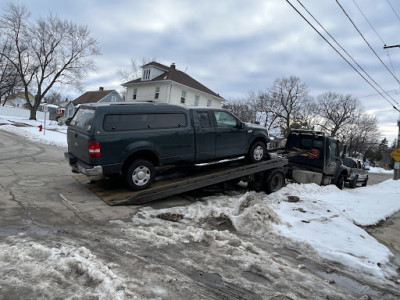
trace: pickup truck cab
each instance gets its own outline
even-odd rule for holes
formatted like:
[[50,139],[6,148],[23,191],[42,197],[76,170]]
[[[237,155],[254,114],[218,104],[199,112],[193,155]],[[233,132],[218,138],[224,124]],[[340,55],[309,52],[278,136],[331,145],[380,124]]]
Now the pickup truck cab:
[[343,164],[349,168],[350,170],[349,174],[346,179],[346,183],[350,186],[348,187],[355,188],[357,185],[357,183],[362,183],[362,186],[367,186],[368,178],[368,171],[369,167],[365,167],[363,162],[359,159],[348,157],[346,157],[343,162]]
[[89,175],[101,175],[108,176],[122,173],[130,187],[135,190],[140,190],[149,187],[153,181],[156,173],[155,167],[165,165],[196,164],[243,156],[244,154],[253,163],[262,161],[266,156],[267,144],[270,140],[266,129],[259,126],[244,123],[226,110],[215,108],[186,107],[166,104],[145,103],[131,103],[93,104],[81,105],[69,123],[67,134],[68,150],[65,155],[73,171]]

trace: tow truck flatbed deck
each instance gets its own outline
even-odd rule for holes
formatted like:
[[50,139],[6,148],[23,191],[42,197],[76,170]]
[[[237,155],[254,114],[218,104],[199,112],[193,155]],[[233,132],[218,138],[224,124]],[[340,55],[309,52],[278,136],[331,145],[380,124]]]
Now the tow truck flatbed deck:
[[186,175],[173,178],[162,179],[154,182],[150,188],[140,191],[132,191],[125,185],[121,183],[117,184],[111,180],[103,179],[95,181],[84,175],[75,175],[74,178],[85,186],[110,206],[121,205],[143,204],[148,202],[183,193],[193,190],[228,181],[253,175],[257,173],[270,171],[276,169],[281,169],[288,163],[287,159],[282,158],[278,158],[254,164],[235,163],[231,164],[226,163],[203,167],[198,167],[192,170]]

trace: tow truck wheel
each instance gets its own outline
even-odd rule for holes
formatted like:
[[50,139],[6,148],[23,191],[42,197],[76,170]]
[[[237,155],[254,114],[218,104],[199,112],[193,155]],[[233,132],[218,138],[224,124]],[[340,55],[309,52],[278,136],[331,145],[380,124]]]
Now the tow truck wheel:
[[341,190],[342,190],[344,186],[344,182],[345,180],[344,176],[340,176],[337,181],[336,184],[337,187]]
[[253,143],[250,149],[248,156],[249,160],[253,163],[255,163],[263,161],[266,155],[266,147],[264,143],[260,141],[256,141],[258,142]]
[[152,163],[146,160],[139,159],[141,160],[136,160],[131,164],[127,170],[126,175],[126,180],[130,188],[134,190],[142,190],[147,188],[151,185],[154,180],[155,174],[155,169]]
[[277,170],[272,172],[271,173],[267,178],[266,187],[266,192],[269,194],[277,191],[282,188],[285,184],[285,177],[283,172]]

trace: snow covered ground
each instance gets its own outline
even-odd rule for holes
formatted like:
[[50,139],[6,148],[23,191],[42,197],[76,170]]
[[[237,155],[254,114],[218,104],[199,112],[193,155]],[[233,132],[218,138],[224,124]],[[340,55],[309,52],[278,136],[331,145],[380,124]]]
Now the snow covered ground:
[[[399,287],[398,273],[389,261],[393,255],[388,248],[369,235],[361,226],[376,225],[400,210],[400,182],[390,179],[377,185],[351,189],[339,190],[334,185],[322,187],[314,184],[289,184],[279,191],[270,195],[252,192],[236,196],[213,196],[190,205],[159,209],[143,206],[130,221],[112,221],[110,225],[117,226],[131,240],[141,241],[159,247],[170,245],[204,242],[218,245],[226,257],[234,252],[242,258],[235,258],[243,271],[249,270],[255,265],[266,269],[268,264],[259,261],[260,256],[249,254],[262,252],[256,245],[239,240],[238,235],[248,236],[256,240],[269,240],[272,233],[314,250],[325,260],[342,264],[344,269],[395,287]],[[0,260],[10,265],[14,264],[16,255],[20,265],[25,271],[39,274],[49,272],[48,268],[54,265],[53,275],[67,274],[71,268],[79,268],[91,275],[95,281],[102,282],[97,286],[101,292],[119,297],[125,283],[114,274],[111,266],[101,265],[88,249],[63,246],[47,248],[33,241],[25,241],[19,236],[14,242],[16,247],[10,248],[0,245]],[[43,124],[43,113],[37,112],[38,121],[28,121],[29,114],[27,110],[0,107],[0,129],[43,143],[66,147],[66,126],[59,126],[54,122],[46,122],[46,133],[39,132],[38,126]],[[216,219],[226,220],[239,235],[233,234],[229,231],[208,230],[201,225],[211,216]],[[178,216],[178,223],[154,217],[159,215]],[[15,122],[28,124],[34,127],[18,127],[10,124]],[[34,263],[38,259],[47,262],[39,266]],[[164,291],[160,288],[156,293],[162,299]],[[371,168],[371,172],[384,172],[379,168]],[[124,243],[120,239],[114,243]]]
[[[6,131],[25,137],[34,141],[46,144],[59,146],[63,147],[67,147],[67,143],[66,136],[67,126],[58,126],[57,122],[48,120],[49,114],[46,114],[46,122],[44,121],[45,113],[38,111],[36,115],[37,121],[33,120],[29,120],[30,113],[29,110],[4,106],[0,106],[0,124],[3,124],[0,129]],[[42,131],[39,131],[39,126],[42,125]],[[19,124],[19,126],[10,125],[15,123]]]

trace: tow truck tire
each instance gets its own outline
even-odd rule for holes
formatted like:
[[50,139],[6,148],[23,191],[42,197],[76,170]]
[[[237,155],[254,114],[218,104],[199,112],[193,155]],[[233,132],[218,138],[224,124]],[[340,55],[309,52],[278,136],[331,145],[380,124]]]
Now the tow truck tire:
[[147,160],[140,159],[134,161],[129,167],[126,172],[126,180],[130,188],[134,190],[143,190],[149,187],[153,183],[155,175],[155,169],[153,164]]
[[266,146],[263,142],[259,141],[255,141],[251,146],[248,155],[248,159],[249,159],[251,163],[256,163],[260,162],[264,160],[266,156],[266,150],[267,152]]
[[281,189],[285,184],[285,176],[283,172],[278,170],[274,170],[276,171],[272,171],[267,178],[267,180],[265,186],[266,192],[269,194],[277,191]]
[[338,181],[337,179],[336,186],[341,190],[342,190],[344,186],[344,182],[345,180],[344,176],[339,176]]

